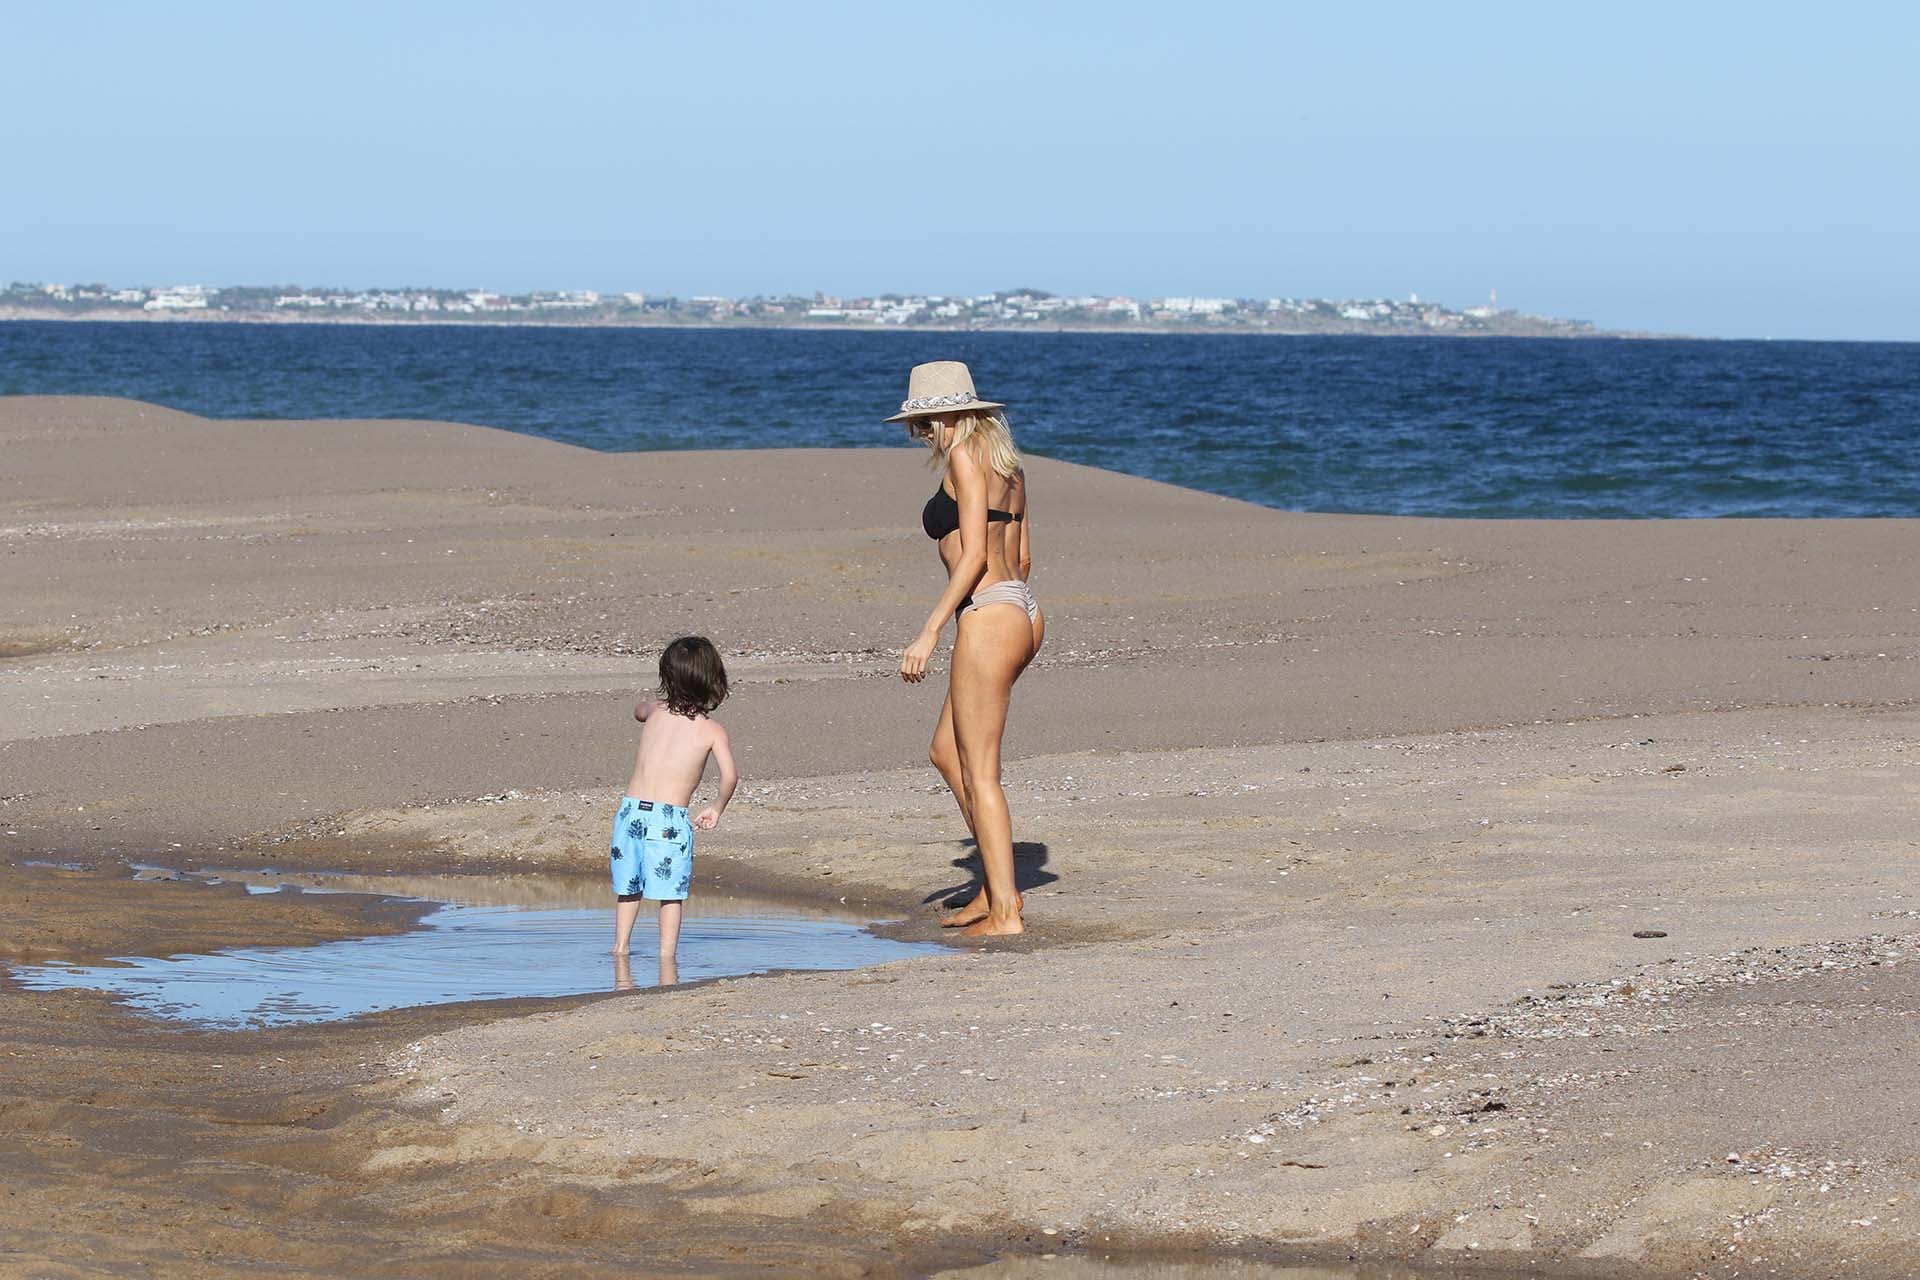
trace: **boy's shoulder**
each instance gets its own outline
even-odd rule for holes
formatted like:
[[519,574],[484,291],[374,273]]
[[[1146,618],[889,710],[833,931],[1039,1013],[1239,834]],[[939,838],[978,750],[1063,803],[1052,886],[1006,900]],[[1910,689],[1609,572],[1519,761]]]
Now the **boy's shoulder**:
[[690,715],[677,712],[669,712],[673,718],[686,721],[697,733],[720,737],[726,737],[726,730],[717,718],[703,711]]

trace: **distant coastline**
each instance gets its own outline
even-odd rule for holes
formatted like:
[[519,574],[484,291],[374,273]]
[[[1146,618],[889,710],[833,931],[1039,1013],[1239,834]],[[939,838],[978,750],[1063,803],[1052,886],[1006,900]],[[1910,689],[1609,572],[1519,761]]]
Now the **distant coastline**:
[[0,320],[299,324],[517,326],[584,328],[703,328],[940,332],[1221,333],[1288,335],[1511,337],[1644,337],[1653,335],[1601,330],[1585,321],[1535,315],[1487,304],[1460,310],[1429,301],[1291,299],[1064,297],[1029,288],[973,296],[897,295],[843,299],[826,295],[734,298],[559,291],[512,295],[444,289],[353,290],[274,286],[125,288],[14,283],[0,293]]

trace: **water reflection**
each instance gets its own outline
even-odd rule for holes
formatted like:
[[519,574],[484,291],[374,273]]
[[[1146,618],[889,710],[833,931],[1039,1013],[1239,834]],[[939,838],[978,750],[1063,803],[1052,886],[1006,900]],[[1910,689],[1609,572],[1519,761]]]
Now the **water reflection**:
[[[614,978],[613,989],[621,991],[634,989],[636,985],[630,954],[613,955]],[[663,987],[677,985],[680,980],[678,963],[676,956],[659,956],[657,986]]]
[[[292,882],[323,891],[384,893],[441,902],[412,932],[294,947],[244,948],[168,957],[118,957],[107,965],[16,965],[12,976],[29,990],[84,988],[109,992],[148,1014],[203,1026],[233,1028],[335,1020],[390,1008],[474,1000],[583,994],[785,969],[844,969],[862,967],[935,950],[931,945],[882,939],[868,931],[866,920],[717,894],[689,901],[677,957],[659,957],[646,930],[636,930],[634,957],[610,957],[612,905],[603,884],[560,878],[301,876],[222,872],[256,892],[282,892]],[[585,901],[593,906],[550,905]]]

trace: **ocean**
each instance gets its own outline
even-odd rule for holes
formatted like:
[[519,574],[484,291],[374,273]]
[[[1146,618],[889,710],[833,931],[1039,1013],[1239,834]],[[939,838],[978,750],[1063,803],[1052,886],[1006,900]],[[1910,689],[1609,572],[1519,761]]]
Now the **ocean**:
[[239,418],[420,418],[479,423],[609,451],[812,446],[907,447],[901,429],[879,421],[898,406],[910,364],[943,357],[968,361],[982,394],[1004,401],[1022,449],[1292,510],[1508,518],[1920,516],[1920,344],[1318,337],[1194,334],[971,333],[405,325],[363,326],[13,321],[0,324],[0,394],[97,394],[136,398],[209,416]]

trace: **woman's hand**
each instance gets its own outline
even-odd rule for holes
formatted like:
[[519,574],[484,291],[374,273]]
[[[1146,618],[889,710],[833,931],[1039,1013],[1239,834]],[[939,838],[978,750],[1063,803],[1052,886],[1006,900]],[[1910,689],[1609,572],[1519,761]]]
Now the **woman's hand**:
[[899,667],[901,678],[908,683],[917,683],[924,679],[929,661],[938,643],[938,633],[924,630],[903,653]]

